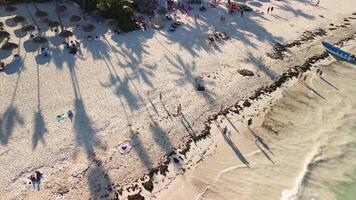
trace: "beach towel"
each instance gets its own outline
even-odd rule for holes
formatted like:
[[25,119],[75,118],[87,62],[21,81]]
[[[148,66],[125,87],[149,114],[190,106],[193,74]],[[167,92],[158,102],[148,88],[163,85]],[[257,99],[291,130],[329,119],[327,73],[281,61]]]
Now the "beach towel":
[[122,143],[117,146],[117,148],[120,153],[120,154],[125,155],[123,154],[128,154],[132,148],[131,144],[128,142],[124,142]]
[[56,119],[57,121],[58,122],[59,122],[65,119],[66,118],[65,114],[60,114],[62,115],[57,115]]

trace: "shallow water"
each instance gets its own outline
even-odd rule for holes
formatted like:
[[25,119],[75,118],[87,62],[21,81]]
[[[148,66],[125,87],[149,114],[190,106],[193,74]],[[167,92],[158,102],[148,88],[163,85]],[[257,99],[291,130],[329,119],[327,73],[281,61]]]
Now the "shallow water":
[[217,141],[217,146],[213,155],[207,158],[194,169],[182,176],[169,188],[173,188],[163,196],[157,195],[159,199],[218,199],[271,199],[294,200],[302,199],[329,200],[347,200],[356,199],[356,83],[356,66],[346,63],[335,61],[330,57],[329,64],[316,66],[323,70],[324,74],[322,80],[313,73],[309,73],[308,85],[314,90],[311,90],[299,83],[287,90],[266,115],[261,126],[253,129],[255,133],[264,139],[269,147],[270,151],[255,143],[254,138],[245,130],[240,133],[232,132],[232,140],[243,156],[249,162],[249,166],[245,165],[242,160],[237,158],[236,154],[221,136]]

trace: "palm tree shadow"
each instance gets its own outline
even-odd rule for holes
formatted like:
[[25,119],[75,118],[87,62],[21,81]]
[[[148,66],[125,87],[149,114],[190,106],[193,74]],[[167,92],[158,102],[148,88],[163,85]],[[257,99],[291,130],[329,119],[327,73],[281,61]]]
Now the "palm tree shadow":
[[88,173],[87,176],[89,187],[91,194],[91,198],[96,199],[102,199],[102,197],[108,195],[113,192],[112,185],[113,184],[107,172],[107,171],[102,165],[100,161],[95,159],[94,161],[94,165],[91,165]]
[[7,109],[3,115],[2,120],[3,121],[0,120],[1,129],[0,130],[0,138],[1,144],[7,144],[9,139],[13,132],[14,126],[15,128],[16,123],[18,123],[21,125],[25,124],[23,119],[18,113],[16,108],[11,105],[7,108]]
[[45,143],[45,141],[43,137],[44,135],[47,131],[43,116],[41,110],[40,110],[34,113],[34,132],[32,138],[32,150],[36,149],[37,146],[39,141],[41,140],[44,145]]

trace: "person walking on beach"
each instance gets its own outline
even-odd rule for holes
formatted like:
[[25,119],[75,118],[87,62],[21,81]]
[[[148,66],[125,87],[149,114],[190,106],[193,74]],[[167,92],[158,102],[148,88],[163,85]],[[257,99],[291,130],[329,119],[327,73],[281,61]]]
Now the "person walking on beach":
[[270,7],[268,7],[267,12],[268,15],[270,11]]
[[159,98],[162,103],[162,93],[160,91]]
[[316,71],[316,75],[319,76],[320,70],[321,69],[317,69]]
[[303,83],[305,84],[307,77],[307,76],[306,74],[303,78]]
[[272,5],[270,11],[271,13],[272,14],[274,7]]
[[319,6],[320,0],[318,0],[316,4],[316,6]]
[[319,75],[319,77],[322,77],[323,72],[324,71],[320,70]]

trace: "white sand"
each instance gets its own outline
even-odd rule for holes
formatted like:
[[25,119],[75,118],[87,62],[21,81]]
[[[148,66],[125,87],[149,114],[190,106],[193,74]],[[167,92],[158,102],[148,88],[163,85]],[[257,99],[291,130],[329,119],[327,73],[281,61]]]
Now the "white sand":
[[[271,45],[279,41],[288,41],[295,38],[305,30],[311,30],[334,21],[355,11],[356,2],[349,0],[323,0],[319,7],[300,1],[284,2],[278,1],[272,3],[275,7],[274,15],[266,15],[259,12],[247,13],[242,18],[237,15],[227,16],[227,22],[221,24],[215,8],[201,14],[201,19],[197,25],[192,18],[183,19],[187,24],[168,34],[166,30],[158,31],[135,32],[116,36],[107,35],[104,25],[97,25],[96,34],[101,34],[102,42],[86,41],[84,32],[78,31],[74,34],[83,42],[82,48],[83,56],[72,56],[67,53],[49,30],[45,34],[49,39],[49,45],[52,55],[48,60],[38,57],[36,52],[26,52],[31,46],[26,42],[28,35],[21,39],[12,36],[11,42],[20,43],[19,53],[24,64],[12,64],[7,71],[0,73],[0,126],[0,160],[2,172],[0,176],[0,192],[3,199],[18,198],[52,199],[61,196],[61,190],[65,199],[77,199],[79,194],[85,200],[91,195],[94,199],[106,194],[107,185],[113,184],[117,190],[125,183],[131,183],[165,159],[164,155],[171,152],[173,147],[177,148],[190,138],[178,117],[169,118],[165,109],[173,114],[178,103],[182,104],[184,114],[195,131],[201,130],[208,115],[217,111],[221,104],[228,105],[252,94],[254,90],[269,83],[289,68],[266,57],[266,53],[271,49]],[[228,33],[232,39],[223,44],[209,48],[207,42],[208,34],[212,32],[213,26]],[[40,192],[36,192],[28,185],[27,175],[37,169],[44,174]],[[135,146],[129,155],[120,156],[115,147],[127,139]],[[194,78],[202,76],[206,84],[207,92],[199,92],[194,89]],[[67,119],[59,123],[54,118],[70,109],[74,110],[74,119],[72,123]],[[247,78],[238,74],[237,69],[247,68],[255,72],[258,76]],[[46,3],[37,5],[50,13],[50,18],[55,19],[53,4]],[[254,8],[265,12],[270,3],[249,2]],[[67,25],[71,14],[80,12],[71,7],[61,18]],[[11,16],[7,16],[1,7],[1,20],[9,24]],[[19,13],[29,19],[23,5],[18,5]],[[165,108],[159,100],[159,92],[162,92]],[[5,27],[12,32],[20,27]],[[35,9],[31,3],[28,8],[34,13]],[[90,21],[83,24],[96,22]]]

